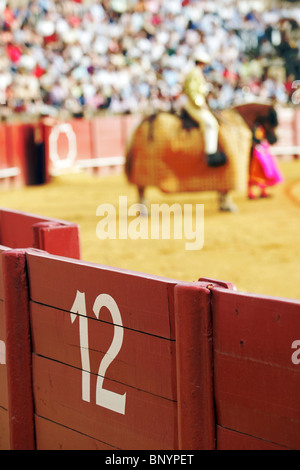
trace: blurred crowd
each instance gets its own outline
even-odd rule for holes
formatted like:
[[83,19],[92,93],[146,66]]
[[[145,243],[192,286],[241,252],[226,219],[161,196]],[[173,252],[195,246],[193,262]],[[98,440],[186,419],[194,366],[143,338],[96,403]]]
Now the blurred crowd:
[[147,113],[158,110],[180,109],[183,100],[182,87],[185,76],[193,65],[193,55],[197,48],[202,48],[211,56],[211,64],[204,70],[211,87],[208,99],[211,107],[217,109],[229,106],[236,101],[256,97],[275,99],[282,104],[290,103],[296,80],[300,80],[300,9],[294,6],[265,10],[263,1],[225,0],[210,1],[200,0],[35,0],[13,4],[6,0],[0,0],[0,110],[2,118],[8,118],[11,114],[22,113],[27,116],[42,115],[58,116],[65,113],[77,116],[99,113]]

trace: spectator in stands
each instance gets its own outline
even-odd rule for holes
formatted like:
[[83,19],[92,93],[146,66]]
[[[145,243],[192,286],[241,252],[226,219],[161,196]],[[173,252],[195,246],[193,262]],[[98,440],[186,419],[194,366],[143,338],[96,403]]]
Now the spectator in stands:
[[[7,97],[6,104],[12,111],[49,112],[54,115],[80,108],[84,112],[143,112],[181,107],[182,101],[181,92],[185,76],[193,66],[191,58],[200,43],[212,59],[207,76],[215,86],[209,97],[214,107],[223,107],[232,104],[236,98],[262,95],[266,97],[275,96],[282,102],[287,102],[291,92],[271,77],[266,72],[271,61],[281,57],[287,72],[299,80],[299,39],[294,25],[300,24],[299,12],[293,6],[289,11],[277,9],[270,11],[251,8],[252,2],[257,8],[257,2],[230,0],[209,1],[197,0],[106,0],[99,1],[51,0],[32,0],[24,6],[12,7],[4,0],[0,2],[0,59],[1,93]],[[222,75],[223,83],[215,83],[216,77]],[[294,24],[287,20],[287,16],[293,18]],[[292,54],[293,62],[289,61],[288,54]]]

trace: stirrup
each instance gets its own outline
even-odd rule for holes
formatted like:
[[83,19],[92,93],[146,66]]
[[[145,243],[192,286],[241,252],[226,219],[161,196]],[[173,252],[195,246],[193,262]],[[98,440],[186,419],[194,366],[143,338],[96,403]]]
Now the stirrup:
[[218,150],[216,153],[207,155],[207,162],[208,166],[213,167],[217,167],[225,165],[227,161],[227,157],[226,156],[222,151]]

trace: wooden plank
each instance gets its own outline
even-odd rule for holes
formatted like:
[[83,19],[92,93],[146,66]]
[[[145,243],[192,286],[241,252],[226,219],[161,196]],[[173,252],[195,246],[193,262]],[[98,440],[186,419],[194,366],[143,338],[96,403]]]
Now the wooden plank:
[[12,210],[8,210],[0,208],[0,240],[1,244],[11,248],[23,248],[32,247],[50,251],[55,254],[59,254],[67,256],[71,254],[76,256],[79,252],[79,229],[77,225],[56,219],[37,216],[33,214]]
[[103,157],[107,157],[124,156],[125,149],[124,142],[122,124],[122,117],[113,116],[104,117],[94,118],[91,122],[93,149],[93,156],[96,158]]
[[8,401],[7,380],[6,354],[6,337],[4,308],[3,301],[0,301],[0,407],[8,409]]
[[8,164],[7,159],[7,154],[6,135],[6,126],[2,124],[1,126],[0,124],[0,150],[1,148],[0,155],[0,168],[7,168]]
[[45,220],[40,217],[30,214],[20,212],[13,210],[6,210],[1,208],[0,213],[0,222],[1,244],[7,246],[11,248],[18,248],[35,247],[34,240],[34,236],[32,226],[35,223]]
[[180,449],[201,450],[211,450],[215,448],[215,423],[213,393],[212,337],[211,311],[210,300],[210,292],[205,286],[205,282],[187,286],[177,285],[175,291],[176,354],[177,374],[178,402],[179,437],[179,443]]
[[3,269],[2,258],[1,254],[6,250],[10,248],[0,245],[0,300],[3,300],[4,298],[4,292],[3,275]]
[[26,254],[31,296],[31,315],[33,354],[33,380],[36,414],[44,418],[114,447],[125,449],[178,449],[175,357],[174,336],[174,292],[175,281],[56,256],[35,250],[27,250]]
[[44,221],[33,224],[32,228],[34,235],[34,242],[36,247],[49,253],[71,257],[77,259],[81,259],[81,252],[79,232],[79,227],[75,224],[65,223],[58,221]]
[[[92,158],[93,154],[92,146],[91,127],[91,121],[86,119],[72,119],[67,122],[71,125],[76,137],[77,156],[76,159]],[[67,139],[65,141],[64,148],[60,152],[59,145],[58,141],[58,149],[59,155],[67,155],[69,151],[69,143]],[[62,140],[66,136],[61,135]]]
[[213,292],[212,307],[213,305],[214,345],[215,395],[217,422],[224,427],[294,449],[300,448],[300,405],[298,392],[300,385],[300,368],[292,362],[292,344],[300,330],[300,302],[291,300],[250,295],[216,288]]
[[2,269],[2,258],[1,253],[6,250],[6,247],[0,246],[0,449],[3,450],[9,448],[9,435],[8,412],[8,392],[7,377],[6,354],[6,331],[5,322],[4,301],[3,303],[4,295],[4,289]]
[[43,130],[46,160],[49,164],[51,173],[56,170],[71,170],[77,159],[79,158],[83,159],[92,157],[91,125],[89,120],[81,119],[73,119],[59,123],[51,118],[43,121]]
[[[4,303],[2,299],[0,299],[0,340],[5,341],[6,337],[5,331],[5,316],[4,307]],[[0,365],[1,363],[1,357],[0,359]]]
[[33,412],[32,380],[31,371],[31,352],[29,318],[28,291],[28,287],[25,263],[25,252],[21,250],[7,250],[2,253],[3,267],[4,291],[5,324],[6,336],[6,356],[7,378],[10,443],[12,450],[33,450],[35,446],[34,437]]
[[0,450],[10,450],[9,435],[9,424],[8,411],[0,406]]
[[124,414],[112,411],[102,406],[96,405],[95,395],[97,376],[90,373],[90,383],[91,397],[90,402],[81,399],[80,393],[82,378],[82,370],[62,364],[33,354],[33,377],[36,414],[57,423],[115,447],[123,449],[176,449],[178,445],[177,440],[177,415],[176,403],[116,382],[110,383],[106,387],[113,388],[115,393],[121,395],[126,393],[126,406]]
[[7,124],[6,130],[7,142],[7,147],[11,160],[11,166],[20,168],[20,174],[18,177],[19,183],[23,185],[25,184],[28,178],[28,174],[26,150],[26,146],[25,144],[27,136],[30,131],[30,128],[28,124],[11,124]]
[[0,408],[2,408],[6,410],[8,410],[8,397],[7,378],[7,370],[6,365],[2,364],[0,364]]
[[[169,399],[176,400],[175,363],[175,345],[173,341],[124,328],[122,346],[118,354],[106,371],[105,377]],[[70,311],[68,312],[39,304],[31,303],[31,331],[33,352],[40,355],[81,369],[81,357],[79,331],[81,318],[76,314],[76,319],[72,321]],[[95,318],[88,318],[86,323],[88,334],[90,369],[94,374],[98,372],[99,366],[110,347],[114,338],[115,329],[111,319],[104,322]]]
[[217,444],[217,450],[276,450],[287,450],[287,448],[282,446],[277,445],[271,442],[260,439],[244,434],[239,433],[234,431],[217,426],[216,440]]
[[117,449],[107,444],[96,439],[90,438],[90,437],[78,432],[37,416],[36,415],[35,421],[36,435],[37,437],[36,450],[115,450]]
[[[69,312],[79,291],[84,294],[87,308],[87,316],[94,317],[93,306],[96,299],[100,294],[106,294],[113,298],[119,309],[124,327],[166,338],[172,338],[174,334],[174,288],[176,281],[156,277],[81,261],[49,255],[35,250],[27,250],[27,265],[29,276],[31,299],[36,302],[64,310]],[[111,314],[104,308],[100,315],[103,321],[111,321]]]

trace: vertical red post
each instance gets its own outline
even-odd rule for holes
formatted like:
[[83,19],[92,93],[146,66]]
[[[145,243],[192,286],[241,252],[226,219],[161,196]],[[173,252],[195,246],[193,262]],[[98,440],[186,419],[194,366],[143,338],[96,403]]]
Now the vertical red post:
[[204,283],[198,283],[191,285],[176,285],[175,290],[175,319],[176,341],[177,383],[179,449],[190,450],[215,450],[215,427],[213,381],[213,367],[212,328],[211,318],[210,291],[206,288]]
[[79,227],[75,224],[65,224],[58,222],[44,221],[46,222],[38,222],[32,225],[34,236],[34,247],[41,250],[49,252],[49,253],[72,258],[79,259],[81,258],[81,251],[80,242]]
[[32,383],[31,366],[31,351],[28,290],[25,261],[25,250],[7,250],[2,253],[4,286],[4,305],[6,328],[6,356],[7,372],[8,394],[8,406],[10,437],[11,450],[33,450],[35,447],[34,428],[33,405]]

